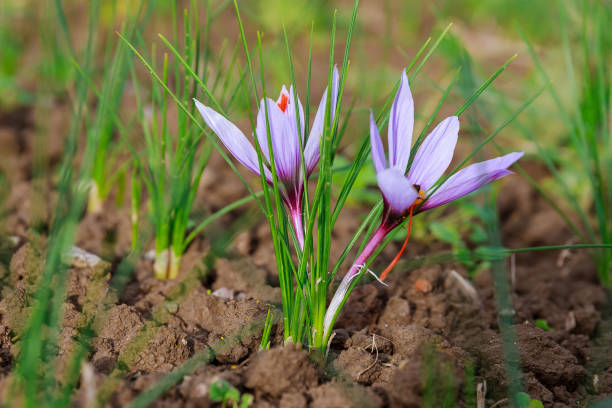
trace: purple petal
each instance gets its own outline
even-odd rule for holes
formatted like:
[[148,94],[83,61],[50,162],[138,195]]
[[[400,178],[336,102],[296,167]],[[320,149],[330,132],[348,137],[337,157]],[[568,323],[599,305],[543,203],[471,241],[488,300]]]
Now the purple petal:
[[[284,113],[288,118],[289,124],[293,132],[297,135],[297,127],[296,112],[294,102],[294,95],[293,88],[291,85],[288,95],[289,101],[286,109]],[[300,126],[301,130],[300,135],[302,138],[302,142],[304,139],[305,132],[304,113],[303,108],[300,100],[299,99],[299,95],[296,94],[297,97],[298,109],[300,116]],[[283,91],[285,88],[283,85]]]
[[[265,112],[264,108],[263,99],[260,101],[259,110],[257,115],[256,126],[256,139],[258,142],[263,155],[264,155],[269,164],[270,160],[267,136],[267,128]],[[271,118],[273,114],[269,113],[270,130],[272,133],[272,121]]]
[[388,132],[389,156],[389,165],[405,172],[409,159],[412,138],[414,119],[414,105],[408,79],[404,70],[402,74],[400,85],[397,92],[390,112]]
[[404,175],[403,172],[395,168],[388,168],[378,173],[377,178],[379,187],[386,201],[394,211],[400,214],[409,208],[413,204],[417,197],[417,192]]
[[459,126],[459,119],[455,116],[451,116],[442,121],[427,137],[423,142],[419,148],[412,163],[408,177],[411,183],[419,186],[426,191],[433,186],[436,181],[440,178],[451,162],[458,136]]
[[379,173],[385,169],[386,165],[386,161],[383,147],[381,138],[378,129],[376,122],[374,119],[372,111],[370,111],[370,133],[371,147],[374,166],[377,173]]
[[[259,165],[256,151],[252,145],[245,136],[234,124],[229,121],[222,115],[194,99],[195,104],[198,110],[207,124],[218,137],[225,146],[236,159],[251,171],[259,175]],[[266,177],[271,176],[265,168]]]
[[[331,118],[330,122],[334,122],[337,105],[337,101],[339,88],[339,75],[338,70],[336,65],[334,65],[332,76],[332,88],[331,97],[332,95],[331,107],[334,109],[331,109]],[[327,87],[326,90],[327,92]]]
[[[304,151],[304,155],[307,171],[310,174],[318,162],[320,155],[320,139],[323,132],[324,123],[328,88],[326,87],[319,105]],[[330,111],[330,123],[333,123],[335,115],[339,82],[339,77],[337,67],[334,66],[332,78],[332,85]]]
[[448,179],[422,206],[419,211],[422,211],[436,207],[457,199],[472,192],[490,182],[513,173],[506,169],[523,156],[524,152],[515,152],[489,160],[473,164],[459,171]]
[[[288,115],[286,115],[272,99],[267,98],[267,108],[270,136],[274,153],[275,163],[278,176],[282,181],[295,181],[299,170],[299,153],[298,136],[295,132],[295,126],[290,126]],[[266,111],[263,99],[260,106],[257,118],[256,130],[257,136],[262,152],[268,161],[270,161],[270,153],[268,147],[268,138],[266,120]]]

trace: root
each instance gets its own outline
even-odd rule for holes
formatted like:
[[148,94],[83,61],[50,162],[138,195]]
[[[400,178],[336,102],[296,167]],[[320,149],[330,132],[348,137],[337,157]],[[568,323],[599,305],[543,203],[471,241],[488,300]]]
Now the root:
[[372,337],[372,344],[369,346],[373,352],[374,350],[376,354],[374,362],[369,366],[360,372],[358,373],[357,377],[358,381],[362,374],[366,373],[368,371],[376,365],[378,361],[379,357],[379,353],[378,348],[376,344],[375,337],[376,336],[373,332]]

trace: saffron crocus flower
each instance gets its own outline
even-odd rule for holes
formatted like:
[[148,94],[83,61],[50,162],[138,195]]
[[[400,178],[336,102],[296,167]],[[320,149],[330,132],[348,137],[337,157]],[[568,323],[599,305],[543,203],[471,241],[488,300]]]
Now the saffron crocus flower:
[[[414,104],[405,70],[390,112],[388,131],[388,162],[385,156],[382,141],[372,114],[370,116],[370,130],[372,155],[378,184],[384,199],[384,206],[381,223],[339,286],[330,304],[325,319],[326,334],[330,330],[337,311],[349,288],[352,281],[358,274],[369,258],[392,230],[398,226],[405,218],[417,213],[443,205],[462,197],[490,182],[512,173],[508,168],[522,156],[523,152],[516,152],[468,166],[458,171],[436,189],[432,188],[447,169],[452,159],[459,132],[459,119],[455,116],[447,117],[428,135],[417,150],[407,175],[406,172],[410,157],[414,118]],[[391,268],[387,268],[378,278],[384,279]],[[392,264],[393,265],[405,247],[406,243]]]
[[[270,166],[270,154],[268,146],[268,123],[278,179],[281,185],[281,195],[290,215],[300,247],[304,246],[304,235],[302,223],[302,201],[304,185],[300,149],[300,138],[304,144],[305,129],[303,108],[298,96],[297,100],[300,129],[298,130],[293,88],[287,90],[284,85],[276,102],[269,98],[261,99],[256,126],[256,138],[264,158],[264,177],[271,186],[273,182]],[[219,113],[194,99],[197,108],[207,124],[237,160],[254,173],[260,175],[260,169],[256,150],[240,129]],[[323,131],[327,99],[327,88],[326,88],[319,105],[308,139],[303,147],[304,163],[307,179],[314,169],[320,158],[320,139]],[[337,68],[334,66],[332,82],[330,109],[330,123],[333,122],[336,109],[339,78]],[[267,108],[268,122],[266,122],[266,109]]]

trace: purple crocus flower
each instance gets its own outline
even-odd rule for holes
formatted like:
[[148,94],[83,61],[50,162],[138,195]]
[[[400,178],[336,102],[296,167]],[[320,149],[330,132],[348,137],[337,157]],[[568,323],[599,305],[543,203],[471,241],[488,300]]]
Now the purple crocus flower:
[[[418,149],[407,175],[406,172],[410,157],[414,118],[414,104],[407,77],[404,70],[390,113],[388,129],[388,140],[389,156],[387,161],[378,129],[372,114],[370,116],[370,126],[371,146],[374,166],[377,173],[377,181],[384,200],[384,208],[380,225],[362,251],[357,257],[353,266],[345,276],[330,303],[325,319],[326,334],[330,329],[338,308],[350,286],[351,282],[386,236],[408,216],[449,203],[470,193],[490,182],[513,173],[507,169],[522,156],[523,152],[516,152],[468,166],[458,171],[436,189],[432,188],[447,169],[452,159],[459,132],[459,119],[455,116],[447,117],[428,135]],[[387,268],[379,277],[382,281],[391,268]]]
[[[268,147],[268,136],[266,118],[266,103],[271,142],[278,179],[281,185],[281,195],[291,217],[300,247],[304,246],[304,235],[302,223],[302,200],[304,185],[303,181],[299,137],[304,144],[305,131],[304,114],[300,100],[297,97],[300,130],[297,123],[293,87],[288,90],[283,86],[277,101],[267,98],[261,100],[256,125],[256,138],[264,158],[264,173],[266,181],[272,186],[272,173],[270,169],[270,153]],[[241,130],[218,112],[194,99],[197,108],[207,124],[237,160],[254,173],[260,175],[260,170],[256,150]],[[323,132],[327,98],[327,88],[326,88],[319,105],[310,133],[303,150],[307,179],[313,171],[320,157],[320,139]],[[330,112],[330,122],[333,122],[336,109],[339,78],[337,68],[333,69]]]

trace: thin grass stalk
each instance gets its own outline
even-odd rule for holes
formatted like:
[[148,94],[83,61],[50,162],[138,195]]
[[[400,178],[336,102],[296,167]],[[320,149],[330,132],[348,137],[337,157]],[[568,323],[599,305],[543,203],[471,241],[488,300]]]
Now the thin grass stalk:
[[[597,234],[596,238],[589,219],[577,203],[577,198],[566,192],[569,202],[580,216],[583,226],[589,234],[592,240],[596,239],[603,243],[609,243],[612,235],[612,225],[610,221],[610,204],[612,197],[612,188],[609,180],[610,160],[607,156],[606,141],[610,137],[606,116],[605,84],[607,79],[604,73],[602,51],[600,47],[600,31],[598,28],[601,15],[605,15],[606,9],[600,10],[598,4],[590,8],[585,1],[582,16],[581,50],[583,54],[583,71],[582,96],[579,91],[569,38],[565,23],[567,16],[564,4],[558,2],[558,8],[561,21],[563,50],[572,94],[574,117],[565,109],[554,87],[550,88],[550,93],[567,127],[569,138],[579,159],[583,172],[589,183],[592,194],[597,224]],[[609,285],[612,271],[612,252],[605,250],[596,252],[594,256],[602,284]],[[540,74],[547,80],[548,76],[528,39],[519,28],[520,33]],[[592,25],[593,29],[589,31],[586,25]],[[594,68],[594,75],[590,69]],[[559,182],[562,187],[565,183]],[[602,160],[600,154],[604,155]],[[603,137],[599,138],[600,133]]]
[[[279,266],[279,279],[281,288],[281,292],[283,311],[283,321],[284,339],[291,339],[291,327],[289,318],[292,308],[292,286],[286,273],[286,259],[284,253],[281,248],[282,244],[278,232],[274,208],[276,209],[276,215],[281,218],[283,213],[280,207],[280,198],[277,193],[274,198],[274,207],[273,206],[264,172],[263,157],[256,133],[256,129],[249,108],[249,117],[253,129],[255,133],[254,143],[258,159],[258,163],[260,175],[260,180],[263,188],[265,205],[264,212],[271,227],[272,238],[275,255]],[[251,81],[253,91],[257,100],[259,100],[253,67],[244,29],[237,2],[238,1],[234,0],[234,5],[245,55],[247,62],[247,66]],[[267,101],[264,104],[265,110],[267,139],[270,156],[271,171],[273,179],[273,191],[278,193],[278,179],[274,162],[273,151],[271,144],[269,124],[269,119],[267,111]],[[258,51],[261,59],[261,52],[259,46]],[[260,38],[258,34],[258,45],[260,42]]]
[[[115,53],[102,85],[102,92],[108,95],[100,100],[105,102],[98,107],[94,125],[90,131],[99,132],[96,136],[99,140],[98,147],[94,157],[91,185],[89,192],[88,212],[97,213],[102,212],[102,207],[112,187],[125,172],[125,168],[121,166],[117,169],[116,163],[120,149],[113,147],[112,141],[115,121],[114,116],[111,112],[118,112],[121,104],[124,86],[128,72],[127,49],[123,43],[119,41],[116,46]],[[138,3],[135,14],[129,17],[127,25],[122,31],[126,32],[129,38],[133,38],[146,22],[149,8],[142,0]],[[108,41],[108,47],[105,59],[109,61],[112,41]]]
[[[26,407],[35,407],[52,404],[54,400],[55,356],[50,351],[57,342],[61,320],[61,306],[65,299],[66,283],[66,268],[62,260],[73,240],[78,217],[84,203],[83,184],[89,175],[91,170],[89,163],[98,140],[92,138],[87,141],[84,164],[76,178],[73,169],[78,137],[80,131],[87,98],[87,85],[85,80],[77,78],[77,97],[73,108],[66,148],[62,163],[58,188],[59,197],[56,211],[50,230],[50,242],[41,278],[34,297],[33,307],[24,332],[21,351],[10,385],[7,403],[11,404],[17,393],[21,393],[22,401]],[[89,72],[93,54],[95,31],[98,19],[99,1],[93,1],[89,10],[88,36],[85,49],[84,64],[84,72]],[[70,33],[66,25],[63,31]],[[57,4],[62,15],[61,4]]]
[[[124,36],[119,33],[119,37],[125,42],[143,64],[147,70],[152,76],[156,83],[166,92],[171,96],[181,111],[187,115],[191,121],[194,121],[199,131],[203,133],[211,142],[216,151],[219,153],[239,179],[245,188],[253,195],[255,194],[244,178],[240,173],[234,164],[220,146],[214,135],[199,122],[197,120],[194,115],[177,94],[172,91],[157,73],[156,70],[138,50]],[[261,206],[260,202],[257,198],[256,202]],[[155,57],[150,59],[154,61]],[[157,122],[153,121],[153,125]]]
[[[190,14],[186,9],[184,16],[185,20],[183,33],[184,43],[183,56],[179,55],[174,46],[165,41],[175,56],[172,63],[174,68],[177,93],[171,92],[168,85],[170,64],[167,53],[164,57],[161,77],[157,75],[155,67],[147,63],[125,36],[120,34],[120,38],[132,49],[153,75],[152,101],[154,114],[149,126],[143,113],[142,102],[138,99],[139,108],[145,139],[145,161],[135,155],[135,161],[138,165],[151,199],[152,215],[156,231],[154,271],[160,279],[175,278],[179,271],[181,258],[187,247],[195,235],[187,236],[187,226],[200,180],[211,153],[211,143],[209,138],[202,143],[202,137],[197,132],[198,123],[193,116],[193,109],[187,109],[182,102],[195,95],[197,71],[199,70],[199,52],[194,49],[199,43],[200,31],[196,24],[192,24]],[[167,115],[169,98],[173,99],[179,104],[177,138],[172,137]],[[189,68],[183,76],[181,66]],[[192,3],[190,11],[194,12],[196,6]],[[155,48],[152,52],[155,61]],[[161,113],[161,122],[157,117]],[[134,83],[138,82],[134,75]]]

